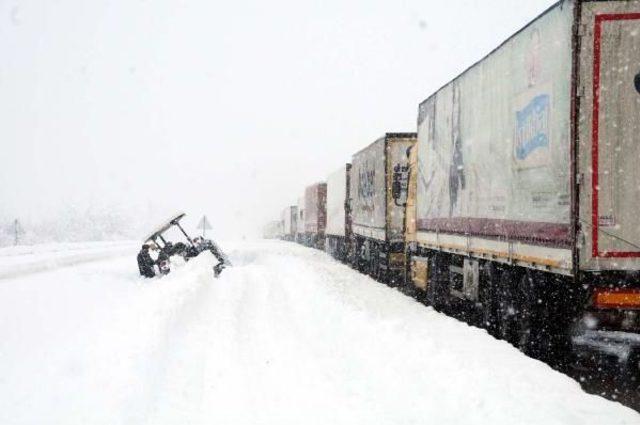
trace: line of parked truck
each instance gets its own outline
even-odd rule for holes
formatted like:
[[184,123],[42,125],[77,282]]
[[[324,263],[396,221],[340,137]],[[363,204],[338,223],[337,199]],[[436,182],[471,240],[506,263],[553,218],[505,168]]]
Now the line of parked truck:
[[524,352],[544,360],[612,366],[633,385],[638,385],[640,356],[640,130],[640,1],[602,1],[562,0],[550,8],[478,62],[423,101],[418,108],[417,133],[388,133],[353,155],[349,163],[329,175],[326,181],[308,186],[298,202],[285,208],[280,219],[269,224],[265,234],[324,250],[357,269],[410,294],[441,311],[461,317],[514,344]]

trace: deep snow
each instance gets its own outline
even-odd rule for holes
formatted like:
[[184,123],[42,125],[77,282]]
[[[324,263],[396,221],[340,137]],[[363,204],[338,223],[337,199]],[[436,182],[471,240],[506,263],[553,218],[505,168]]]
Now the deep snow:
[[5,279],[56,268],[78,264],[113,257],[119,254],[123,255],[130,252],[135,247],[139,247],[140,243],[132,241],[112,241],[110,242],[85,242],[51,243],[30,246],[24,245],[4,247],[0,247],[0,279]]
[[[8,274],[0,280],[0,415],[1,424],[407,424],[640,424],[640,415],[624,406],[583,392],[577,383],[481,331],[438,313],[338,263],[321,252],[282,242],[258,242],[225,245],[235,266],[214,280],[210,267],[215,262],[210,255],[202,255],[163,278],[147,280],[138,277],[133,246],[125,256],[104,252],[112,258],[27,274]],[[5,258],[0,264],[0,275],[13,263]]]

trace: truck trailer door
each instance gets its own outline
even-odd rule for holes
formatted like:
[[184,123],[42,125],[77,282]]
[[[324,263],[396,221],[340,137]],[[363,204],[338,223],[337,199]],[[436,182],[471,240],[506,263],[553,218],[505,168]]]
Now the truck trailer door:
[[585,269],[639,269],[640,262],[640,1],[611,1],[607,2],[583,2],[580,23],[580,50],[578,95],[580,100],[579,118],[580,218],[582,234],[581,266]]

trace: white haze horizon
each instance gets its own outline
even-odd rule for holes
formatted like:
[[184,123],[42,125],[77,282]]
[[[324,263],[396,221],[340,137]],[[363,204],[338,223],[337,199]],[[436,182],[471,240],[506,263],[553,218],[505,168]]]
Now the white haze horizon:
[[397,1],[248,2],[188,1],[37,1],[1,0],[0,5],[0,105],[1,160],[0,165],[0,245],[9,243],[11,223],[17,218],[31,241],[143,237],[150,227],[178,209],[188,213],[187,227],[193,228],[203,213],[212,221],[212,236],[228,239],[256,236],[263,223],[279,216],[281,208],[295,203],[307,185],[321,180],[350,159],[351,155],[387,132],[415,131],[418,103],[483,56],[555,2],[551,0],[512,1],[508,0]]

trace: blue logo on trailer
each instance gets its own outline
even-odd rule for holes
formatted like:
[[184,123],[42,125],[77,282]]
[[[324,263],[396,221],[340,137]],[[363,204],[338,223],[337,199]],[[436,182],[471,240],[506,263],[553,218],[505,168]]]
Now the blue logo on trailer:
[[547,94],[537,95],[525,108],[516,112],[515,157],[519,160],[524,160],[534,151],[539,148],[548,147],[549,143],[548,130],[548,126],[550,106],[550,96]]

